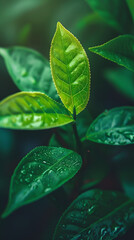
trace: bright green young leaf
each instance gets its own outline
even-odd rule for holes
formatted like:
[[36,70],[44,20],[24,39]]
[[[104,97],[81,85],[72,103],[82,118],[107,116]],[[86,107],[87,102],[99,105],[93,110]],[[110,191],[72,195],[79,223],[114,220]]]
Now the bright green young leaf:
[[134,142],[134,107],[120,107],[118,108],[113,108],[112,110],[106,111],[99,115],[93,122],[90,126],[87,132],[86,137],[82,139],[84,140],[89,140],[94,142],[112,145],[122,145],[133,144]]
[[91,47],[89,49],[90,51],[95,53],[101,56],[118,64],[127,68],[132,71],[134,71],[134,36],[130,35],[122,35],[107,42],[99,46]]
[[67,124],[74,121],[73,118],[68,110],[61,104],[53,100],[46,95],[42,93],[38,92],[22,92],[10,96],[0,102],[0,127],[15,129],[25,129],[29,130],[42,129],[52,128]]
[[7,69],[14,82],[20,90],[25,91],[38,91],[42,92],[55,99],[58,99],[58,95],[52,79],[49,62],[42,55],[36,51],[29,48],[19,47],[12,47],[10,48],[0,48],[0,54],[4,59]]
[[57,226],[53,239],[54,240],[62,239],[67,240],[85,240],[89,239],[93,240],[102,239],[109,240],[114,239],[119,236],[123,235],[127,230],[134,222],[134,202],[122,194],[118,192],[108,191],[94,190],[90,190],[80,195],[68,208],[63,214]]
[[118,68],[116,69],[110,69],[106,70],[105,75],[106,79],[117,89],[117,91],[125,96],[129,99],[133,100],[134,102],[134,74],[133,72],[128,70],[124,68]]
[[126,0],[100,0],[86,0],[86,1],[92,9],[100,15],[106,23],[115,28],[116,30],[122,32],[120,33],[129,32],[131,28],[132,20],[127,4],[126,5]]
[[16,168],[11,179],[9,198],[8,206],[2,216],[2,217],[6,217],[8,215],[16,209],[22,206],[32,202],[50,193],[61,186],[75,175],[81,167],[82,161],[81,157],[76,153],[70,150],[62,148],[48,147],[38,147],[34,149],[23,158]]
[[60,22],[59,24],[58,22],[56,32],[52,41],[50,52],[50,62],[52,73],[53,79],[55,83],[57,90],[62,101],[66,108],[72,113],[74,108],[76,109],[76,114],[78,114],[85,108],[87,104],[89,99],[90,87],[90,72],[88,59],[86,54],[82,46],[78,40],[74,37],[72,33],[71,33],[62,26]]

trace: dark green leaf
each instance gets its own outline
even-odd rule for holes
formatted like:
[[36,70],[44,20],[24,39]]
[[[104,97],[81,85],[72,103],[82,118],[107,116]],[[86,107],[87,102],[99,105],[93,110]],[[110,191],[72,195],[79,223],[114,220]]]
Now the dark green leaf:
[[91,13],[85,16],[76,23],[76,27],[77,31],[82,30],[87,26],[94,24],[98,24],[97,25],[101,23],[104,23],[103,19],[97,14],[94,12],[92,13]]
[[104,112],[97,117],[90,126],[87,132],[86,137],[82,140],[90,140],[94,142],[112,145],[122,145],[133,144],[134,142],[134,107],[118,107],[120,108],[115,108],[111,110],[107,111]]
[[53,240],[63,240],[61,239],[68,240],[89,240],[87,239],[93,240],[102,239],[109,240],[114,239],[118,236],[120,236],[125,233],[127,229],[134,221],[134,202],[130,200],[122,194],[118,192],[108,191],[94,190],[90,190],[80,195],[68,208],[64,213],[58,223],[54,236]]
[[29,130],[40,129],[44,129],[57,127],[74,121],[73,118],[68,110],[61,104],[53,100],[46,95],[42,93],[38,92],[22,92],[10,96],[0,102],[0,127],[15,129],[25,129]]
[[70,179],[77,173],[81,166],[82,162],[81,157],[76,153],[70,150],[62,148],[48,147],[37,147],[25,156],[18,165],[13,174],[11,181],[9,197],[9,202],[7,208],[2,216],[5,217],[13,211],[18,208],[22,206],[32,202],[50,193],[61,186]]
[[49,144],[50,147],[60,147],[63,145],[61,145],[56,137],[56,133],[55,135],[54,133],[50,139]]
[[0,53],[2,57],[3,57],[8,71],[14,82],[20,90],[25,91],[38,91],[42,92],[55,99],[58,99],[58,95],[52,79],[49,62],[42,55],[36,51],[29,48],[19,47],[14,47],[6,49],[4,48],[0,48]]
[[88,102],[89,98],[90,86],[90,72],[88,60],[87,56],[82,46],[78,40],[67,30],[58,22],[56,31],[53,39],[50,51],[50,63],[52,71],[52,75],[58,92],[61,99],[66,108],[73,114],[74,106],[76,110],[76,114],[80,113],[86,106]]
[[128,6],[132,15],[134,21],[134,1],[132,0],[126,0],[128,4]]
[[134,73],[130,71],[126,70],[128,69],[116,68],[118,69],[111,69],[106,71],[105,74],[105,75],[107,79],[118,91],[124,95],[129,99],[133,100],[134,102]]
[[90,7],[102,17],[106,23],[123,33],[126,29],[127,33],[130,29],[130,28],[132,21],[131,16],[129,11],[125,0],[100,0],[86,0]]
[[117,176],[124,191],[127,196],[133,199],[134,199],[134,151],[133,146],[129,146],[129,148],[123,148],[122,151],[121,151],[117,153],[116,154],[113,159],[114,163],[114,168],[116,171]]
[[100,46],[92,47],[89,48],[90,51],[95,53],[101,56],[118,64],[127,68],[132,71],[134,71],[134,36],[130,35],[123,35],[108,41],[108,42],[101,45]]

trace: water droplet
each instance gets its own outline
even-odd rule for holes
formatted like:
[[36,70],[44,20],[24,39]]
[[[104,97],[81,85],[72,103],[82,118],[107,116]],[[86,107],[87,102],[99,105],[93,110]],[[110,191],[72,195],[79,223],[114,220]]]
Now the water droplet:
[[28,184],[30,182],[30,178],[26,178],[25,180]]
[[27,76],[27,72],[26,69],[22,69],[21,76],[23,77]]
[[26,174],[26,170],[21,170],[22,175],[23,174]]
[[47,193],[51,191],[51,188],[46,188],[45,191],[45,193]]

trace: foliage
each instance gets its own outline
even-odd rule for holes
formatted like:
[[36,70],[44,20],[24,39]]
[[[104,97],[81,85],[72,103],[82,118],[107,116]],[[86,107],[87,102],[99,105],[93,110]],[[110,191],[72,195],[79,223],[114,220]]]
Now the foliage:
[[[13,46],[8,48],[0,47],[0,54],[3,59],[9,75],[15,85],[21,92],[14,93],[0,101],[0,126],[2,130],[14,132],[20,130],[20,134],[26,131],[39,130],[39,138],[43,131],[49,129],[50,135],[46,135],[47,146],[30,147],[30,152],[23,156],[13,173],[11,179],[8,204],[2,215],[3,221],[8,215],[12,216],[31,203],[49,198],[49,202],[55,202],[56,208],[60,213],[52,223],[52,228],[46,239],[61,240],[113,239],[122,237],[134,223],[134,190],[133,167],[134,121],[134,108],[133,104],[134,98],[134,66],[133,5],[132,0],[86,0],[85,4],[89,7],[90,14],[79,20],[75,27],[84,34],[84,29],[93,27],[100,24],[111,31],[115,31],[110,40],[101,38],[105,43],[98,44],[99,38],[96,42],[89,38],[85,39],[81,37],[81,42],[87,41],[85,45],[89,46],[90,64],[86,53],[82,45],[76,37],[59,22],[50,46],[50,62],[40,53],[28,47]],[[129,101],[128,103],[110,105],[108,110],[101,106],[100,102],[92,105],[92,98],[89,102],[90,95],[95,96],[96,92],[103,95],[103,86],[102,75],[108,80],[107,85],[117,89],[119,94],[126,97]],[[21,31],[22,41],[28,39],[30,29],[27,24]],[[92,77],[93,86],[90,92],[92,65],[96,56],[99,62]],[[32,3],[34,8],[43,6],[43,1],[36,3],[32,0],[30,5],[24,4],[28,11]],[[114,170],[115,175],[118,180],[114,186],[110,187],[110,178]],[[95,87],[94,76],[100,77]],[[10,16],[12,20],[15,10],[13,6]],[[103,64],[103,59],[94,55],[93,52],[105,59]],[[2,14],[2,22],[6,20]],[[62,191],[59,198],[58,191]],[[7,145],[11,145],[11,139]],[[105,60],[110,60],[113,64]],[[112,65],[112,70],[108,67]],[[61,216],[58,222],[59,215]]]

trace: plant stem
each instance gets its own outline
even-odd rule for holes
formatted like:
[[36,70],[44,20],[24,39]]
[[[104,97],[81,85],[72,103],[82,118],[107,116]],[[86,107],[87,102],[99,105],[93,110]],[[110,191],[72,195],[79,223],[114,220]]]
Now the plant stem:
[[77,152],[82,156],[81,147],[81,142],[77,131],[76,120],[76,111],[74,106],[73,117],[75,121],[72,125],[74,134],[75,135],[76,143]]

